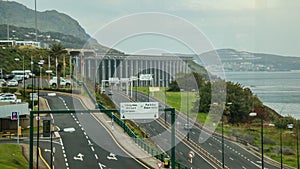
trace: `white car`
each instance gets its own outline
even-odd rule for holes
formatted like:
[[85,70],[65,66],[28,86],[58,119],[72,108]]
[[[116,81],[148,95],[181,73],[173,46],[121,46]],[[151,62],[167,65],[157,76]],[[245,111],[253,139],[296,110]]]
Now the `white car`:
[[5,94],[1,94],[0,97],[0,102],[11,102],[15,103],[17,100],[17,98],[15,94],[7,93],[3,93]]
[[[63,78],[61,76],[60,79],[60,85],[63,86],[71,86],[71,81]],[[57,77],[53,77],[49,82],[50,86],[56,87],[57,85]]]
[[18,86],[18,84],[19,84],[17,80],[14,79],[10,80],[7,84],[7,86],[10,86],[8,87],[13,86]]

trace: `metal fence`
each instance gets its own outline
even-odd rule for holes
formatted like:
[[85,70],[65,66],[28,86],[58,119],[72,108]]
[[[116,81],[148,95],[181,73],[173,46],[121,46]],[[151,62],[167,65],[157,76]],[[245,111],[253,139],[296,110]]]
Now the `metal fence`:
[[[104,112],[105,114],[114,120],[114,122],[124,129],[124,133],[125,131],[133,140],[134,138],[135,143],[149,154],[159,160],[163,162],[168,158],[168,155],[166,154],[161,150],[155,147],[154,147],[148,143],[143,139],[142,138],[138,138],[135,134],[126,124],[126,123],[116,116],[111,113],[107,112]],[[96,100],[88,88],[85,83],[82,83],[84,89],[92,101],[97,105],[99,109],[106,109],[106,108],[101,102],[97,102]],[[178,169],[189,169],[191,168],[179,162],[175,161],[175,167]],[[79,81],[73,77],[73,80],[77,82]]]

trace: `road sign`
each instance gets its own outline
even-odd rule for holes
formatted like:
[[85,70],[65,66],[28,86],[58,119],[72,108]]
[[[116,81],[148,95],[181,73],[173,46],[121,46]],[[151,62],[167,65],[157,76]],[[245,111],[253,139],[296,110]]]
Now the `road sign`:
[[18,112],[12,112],[11,116],[11,120],[18,120]]
[[152,80],[152,74],[141,74],[139,80],[142,81],[148,81]]
[[120,78],[120,82],[126,83],[130,81],[130,79],[128,78]]
[[30,93],[30,101],[35,100],[33,101],[38,101],[38,93]]
[[158,102],[126,102],[120,104],[120,111],[121,119],[157,119],[159,115],[158,114],[159,106]]
[[130,80],[134,81],[138,80],[138,77],[136,76],[132,76],[131,75]]
[[109,79],[109,83],[119,84],[119,78],[112,77],[110,78]]

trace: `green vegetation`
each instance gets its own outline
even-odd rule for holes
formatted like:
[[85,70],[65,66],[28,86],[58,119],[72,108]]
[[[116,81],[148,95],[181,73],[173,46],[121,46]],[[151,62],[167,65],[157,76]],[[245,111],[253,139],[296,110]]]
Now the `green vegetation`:
[[0,144],[0,168],[11,169],[25,169],[29,168],[28,162],[27,162],[22,153],[22,149],[20,146],[12,144]]
[[[282,117],[272,110],[264,105],[252,92],[249,88],[245,88],[237,83],[221,81],[216,82],[208,82],[197,73],[192,73],[194,74],[182,75],[177,81],[179,82],[172,82],[168,89],[166,88],[160,88],[160,92],[154,92],[154,97],[162,102],[166,102],[168,106],[173,107],[184,114],[188,112],[195,115],[198,122],[202,124],[209,122],[214,118],[213,113],[208,113],[210,109],[219,108],[223,103],[211,104],[211,89],[212,83],[217,87],[221,85],[226,85],[226,106],[223,102],[225,110],[223,111],[224,117],[224,132],[226,136],[231,139],[245,144],[249,144],[253,145],[255,150],[261,152],[261,121],[259,118],[249,117],[249,112],[256,112],[260,118],[264,120],[264,154],[280,162],[280,132],[282,127],[283,145],[283,163],[295,167],[296,167],[296,135],[297,121],[291,117]],[[148,87],[138,87],[137,90],[145,94],[148,94]],[[221,120],[216,129],[217,133],[221,133]],[[294,129],[288,129],[287,124],[294,124]],[[197,78],[196,82],[192,82],[193,77]],[[201,86],[198,90],[195,86]],[[178,88],[180,92],[172,92],[174,91],[178,91]],[[267,124],[275,124],[270,126]],[[194,92],[190,92],[194,89]]]

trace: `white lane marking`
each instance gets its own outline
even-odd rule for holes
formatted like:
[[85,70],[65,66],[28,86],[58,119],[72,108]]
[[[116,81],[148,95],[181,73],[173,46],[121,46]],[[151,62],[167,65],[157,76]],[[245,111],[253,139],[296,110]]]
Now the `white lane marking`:
[[107,167],[106,166],[100,163],[98,163],[98,164],[100,168],[101,169],[103,169],[103,167]]
[[98,160],[98,157],[96,153],[95,156],[96,160]]
[[93,147],[94,146],[91,146],[91,150],[94,152],[95,151]]

